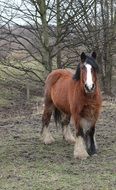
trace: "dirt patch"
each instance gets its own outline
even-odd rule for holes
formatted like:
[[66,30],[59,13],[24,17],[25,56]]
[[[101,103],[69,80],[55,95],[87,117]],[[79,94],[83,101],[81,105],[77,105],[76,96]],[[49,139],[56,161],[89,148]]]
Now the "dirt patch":
[[116,145],[115,141],[116,137],[116,105],[114,101],[105,100],[103,103],[103,107],[101,115],[97,124],[97,128],[96,137],[99,149],[98,150],[98,156],[94,157],[91,157],[84,161],[76,160],[73,157],[73,146],[66,143],[62,138],[61,129],[56,130],[53,120],[50,125],[52,133],[56,140],[54,144],[47,146],[42,143],[39,133],[41,129],[41,113],[34,114],[30,114],[26,116],[14,118],[5,118],[0,121],[0,189],[3,190],[65,190],[108,190],[115,190],[116,184]]

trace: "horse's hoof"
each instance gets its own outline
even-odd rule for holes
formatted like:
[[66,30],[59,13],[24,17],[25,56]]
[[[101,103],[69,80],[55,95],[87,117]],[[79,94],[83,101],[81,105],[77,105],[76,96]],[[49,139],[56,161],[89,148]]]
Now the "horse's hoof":
[[74,155],[75,160],[76,159],[85,160],[89,157],[89,155],[85,156],[77,155],[78,156]]
[[95,154],[91,155],[94,157],[97,157],[98,156],[96,152]]
[[46,136],[43,140],[44,144],[48,145],[53,143],[54,142],[55,142],[54,138],[50,135],[51,136]]
[[70,144],[75,144],[76,141],[73,135],[68,131],[68,132],[63,135],[63,139],[65,139],[65,141],[66,141]]
[[53,139],[44,139],[44,143],[45,145],[49,145],[55,142],[55,140]]
[[74,152],[74,158],[77,159],[86,160],[89,156],[90,155],[86,152],[78,154]]
[[89,149],[87,151],[90,156],[97,156],[97,152],[95,148],[94,150]]
[[70,138],[63,138],[70,144],[75,144],[76,141],[74,137]]

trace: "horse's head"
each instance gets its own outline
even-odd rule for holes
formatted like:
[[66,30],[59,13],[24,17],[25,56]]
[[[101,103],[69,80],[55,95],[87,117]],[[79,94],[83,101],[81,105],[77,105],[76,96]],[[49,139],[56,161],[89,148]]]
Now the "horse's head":
[[98,72],[98,66],[96,62],[96,54],[94,51],[91,56],[88,56],[83,52],[81,55],[80,73],[80,79],[83,85],[84,89],[86,93],[93,93],[95,91],[96,85],[97,75],[96,77],[96,72]]

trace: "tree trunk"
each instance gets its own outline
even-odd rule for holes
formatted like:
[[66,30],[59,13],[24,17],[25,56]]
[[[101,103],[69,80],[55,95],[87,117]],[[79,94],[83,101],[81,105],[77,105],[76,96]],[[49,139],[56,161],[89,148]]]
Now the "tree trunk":
[[42,39],[43,51],[42,60],[44,67],[45,71],[44,72],[45,78],[48,74],[48,73],[52,71],[52,62],[50,58],[49,43],[49,36],[48,32],[49,32],[47,20],[47,16],[46,13],[47,15],[46,1],[44,0],[39,0],[38,3],[40,9],[41,17],[42,26],[43,32]]
[[98,60],[99,65],[100,69],[100,78],[101,78],[100,82],[103,90],[105,94],[111,95],[112,93],[112,57],[110,53],[108,54],[104,54],[104,57],[103,55],[99,55]]
[[52,70],[52,58],[50,56],[48,51],[42,51],[44,52],[42,56],[42,61],[44,68],[44,76],[46,79],[46,77]]
[[57,68],[61,68],[62,67],[61,64],[61,53],[59,39],[60,41],[61,29],[61,25],[60,12],[60,0],[57,0],[57,16],[56,14],[57,18],[57,43],[58,41],[57,50],[58,48],[57,55]]
[[103,31],[103,40],[102,61],[101,59],[102,63],[102,82],[103,90],[105,94],[111,94],[111,90],[112,84],[111,86],[112,76],[112,61],[111,48],[112,50],[111,46],[112,46],[111,44],[110,37],[111,36],[107,35],[111,33],[110,15],[109,14],[109,6],[108,1],[105,0],[104,3],[102,0],[101,3],[101,11],[102,15]]

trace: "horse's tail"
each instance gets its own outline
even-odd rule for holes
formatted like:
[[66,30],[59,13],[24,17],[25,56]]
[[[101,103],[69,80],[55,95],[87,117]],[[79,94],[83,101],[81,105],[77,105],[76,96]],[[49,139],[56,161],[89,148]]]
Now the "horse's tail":
[[55,106],[54,110],[54,114],[53,112],[54,120],[57,127],[58,122],[61,126],[61,113]]

